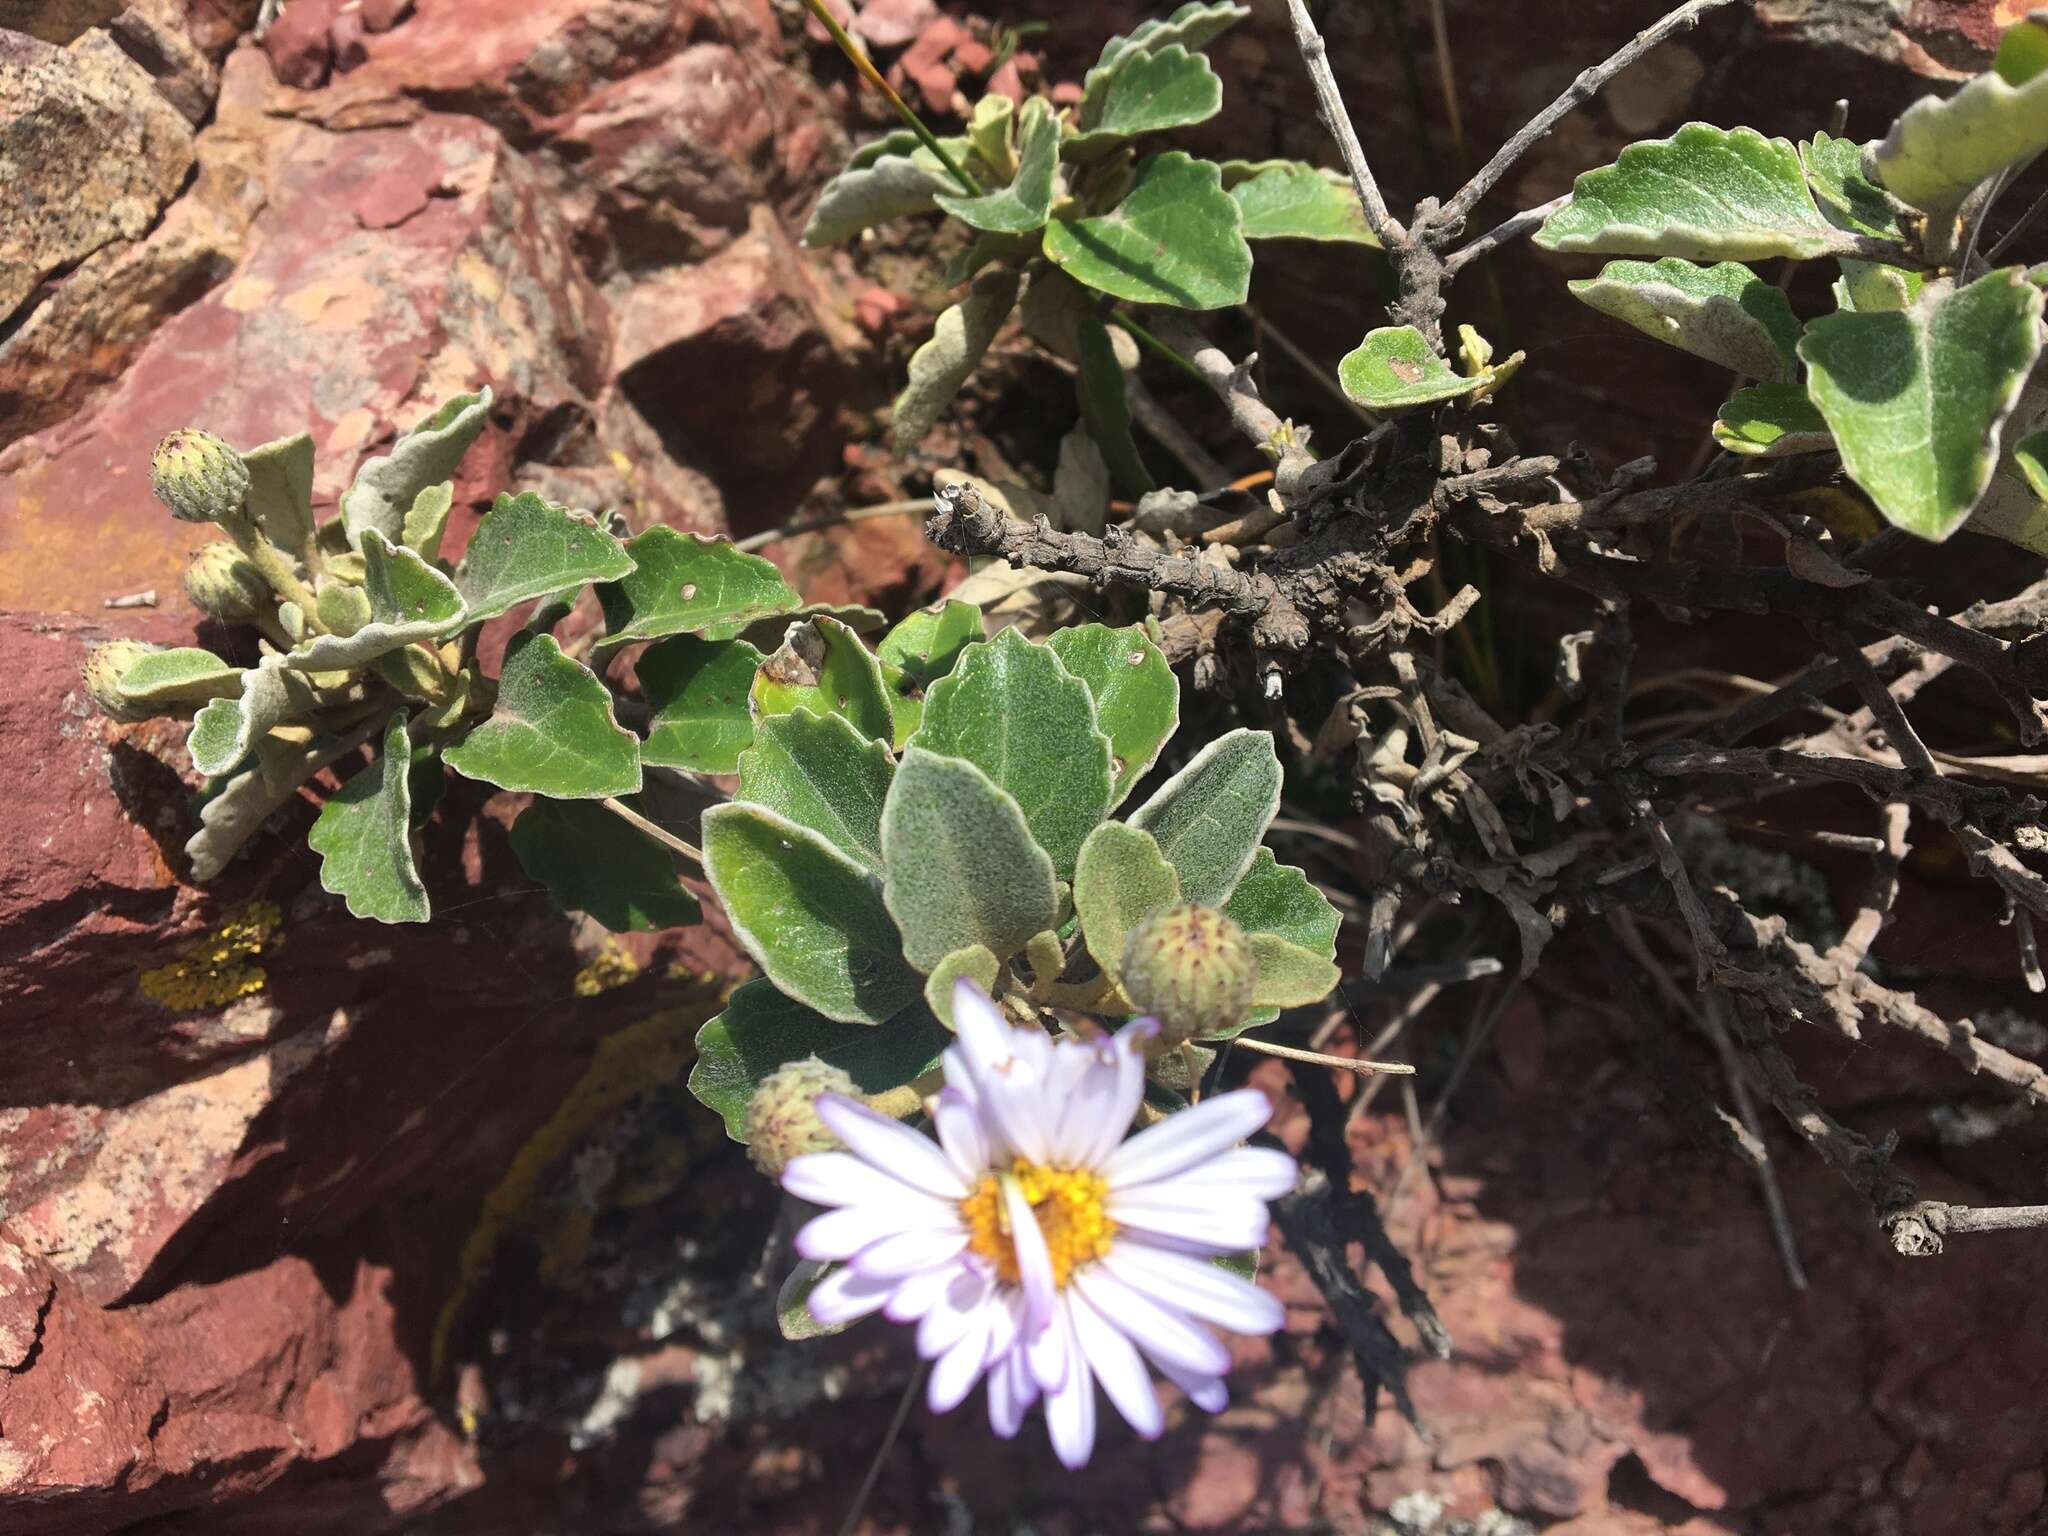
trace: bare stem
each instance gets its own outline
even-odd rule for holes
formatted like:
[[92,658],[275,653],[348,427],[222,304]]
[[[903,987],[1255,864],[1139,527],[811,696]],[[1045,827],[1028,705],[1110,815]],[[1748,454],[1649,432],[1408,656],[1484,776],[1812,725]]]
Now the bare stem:
[[1571,199],[1567,192],[1529,210],[1515,214],[1446,258],[1444,264],[1444,277],[1447,282],[1472,261],[1515,239],[1534,231],[1554,212]]
[[1261,1040],[1249,1035],[1235,1036],[1235,1044],[1242,1048],[1288,1060],[1352,1071],[1361,1075],[1413,1075],[1417,1069],[1412,1064],[1370,1061],[1289,1047]]
[[1371,229],[1384,247],[1391,250],[1406,239],[1406,230],[1392,217],[1371,171],[1328,64],[1326,47],[1303,0],[1289,0],[1289,9],[1297,44],[1309,73],[1324,124],[1338,144]]
[[701,850],[673,834],[629,807],[615,797],[606,797],[601,802],[606,808],[636,828],[702,867],[703,857]]

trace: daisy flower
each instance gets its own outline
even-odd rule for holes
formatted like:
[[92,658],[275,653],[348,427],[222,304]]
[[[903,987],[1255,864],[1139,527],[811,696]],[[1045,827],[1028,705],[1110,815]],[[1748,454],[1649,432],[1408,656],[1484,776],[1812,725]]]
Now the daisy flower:
[[817,1114],[848,1150],[795,1157],[781,1177],[786,1191],[828,1209],[801,1228],[795,1245],[804,1258],[842,1263],[810,1292],[809,1308],[820,1323],[843,1324],[874,1312],[916,1327],[918,1353],[933,1363],[926,1396],[933,1412],[951,1411],[986,1377],[990,1425],[1000,1437],[1014,1436],[1030,1406],[1042,1400],[1053,1449],[1070,1469],[1086,1464],[1096,1436],[1096,1384],[1141,1436],[1160,1435],[1164,1416],[1146,1363],[1211,1413],[1223,1407],[1229,1351],[1207,1324],[1253,1335],[1280,1329],[1284,1311],[1268,1293],[1211,1262],[1217,1256],[1261,1247],[1268,1233],[1267,1202],[1293,1189],[1296,1167],[1284,1152],[1237,1145],[1269,1119],[1270,1102],[1253,1088],[1216,1096],[1125,1139],[1144,1092],[1144,1045],[1159,1028],[1151,1018],[1132,1021],[1112,1039],[1084,1042],[1013,1027],[984,992],[963,979],[953,1001],[957,1039],[941,1057],[946,1084],[933,1103],[937,1141],[838,1094],[818,1095]]

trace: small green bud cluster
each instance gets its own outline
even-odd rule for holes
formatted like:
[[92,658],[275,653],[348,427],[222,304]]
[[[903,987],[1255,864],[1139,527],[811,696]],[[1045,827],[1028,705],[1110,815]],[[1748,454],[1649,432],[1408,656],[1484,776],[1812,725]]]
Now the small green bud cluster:
[[200,549],[184,572],[184,588],[195,606],[210,616],[226,622],[248,623],[273,612],[277,600],[256,566],[234,544],[219,540]]
[[1252,1006],[1257,962],[1247,937],[1234,921],[1217,909],[1182,903],[1164,908],[1147,918],[1129,935],[1122,961],[1119,984],[1140,1012],[1155,1016],[1161,1022],[1160,1046],[1171,1049],[1192,1039],[1211,1036],[1242,1022]]
[[159,646],[135,640],[116,640],[91,647],[82,669],[82,679],[87,692],[97,707],[110,718],[122,722],[134,722],[154,718],[161,711],[123,696],[116,687],[123,674],[141,656],[162,650]]
[[750,1159],[765,1176],[778,1179],[790,1160],[800,1155],[837,1150],[841,1144],[819,1117],[814,1104],[819,1093],[831,1092],[858,1099],[860,1091],[846,1071],[829,1064],[814,1055],[799,1061],[787,1063],[762,1080],[746,1107],[744,1128]]
[[240,455],[226,441],[196,428],[174,430],[159,443],[150,461],[152,485],[156,495],[179,519],[190,522],[228,524],[242,517],[251,483],[248,471]]

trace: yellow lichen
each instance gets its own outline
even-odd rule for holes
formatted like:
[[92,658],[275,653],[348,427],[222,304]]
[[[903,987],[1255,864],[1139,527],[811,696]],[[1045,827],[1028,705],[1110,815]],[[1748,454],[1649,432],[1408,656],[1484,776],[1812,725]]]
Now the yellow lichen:
[[593,997],[632,981],[640,973],[640,967],[615,937],[608,937],[597,954],[573,979],[573,992],[580,997]]
[[1000,1180],[1012,1177],[1032,1210],[1045,1240],[1056,1285],[1064,1289],[1075,1267],[1108,1253],[1116,1228],[1104,1209],[1109,1187],[1099,1175],[1084,1169],[1054,1169],[1019,1159],[1007,1174],[986,1174],[960,1206],[970,1230],[968,1249],[993,1263],[1001,1280],[1015,1286],[1021,1279]]
[[256,959],[274,944],[283,920],[276,904],[257,900],[194,943],[176,958],[139,976],[139,985],[144,994],[162,1006],[179,1012],[221,1007],[262,990],[268,975]]

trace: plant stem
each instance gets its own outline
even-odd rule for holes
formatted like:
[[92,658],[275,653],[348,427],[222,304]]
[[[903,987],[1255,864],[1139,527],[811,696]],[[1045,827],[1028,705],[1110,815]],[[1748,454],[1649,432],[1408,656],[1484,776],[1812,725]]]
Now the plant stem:
[[317,598],[291,567],[284,554],[266,540],[253,523],[238,519],[221,526],[279,596],[298,605],[310,630],[325,632],[317,616]]
[[1412,1075],[1417,1070],[1412,1064],[1370,1061],[1298,1049],[1261,1040],[1249,1035],[1238,1035],[1233,1042],[1239,1047],[1289,1060],[1356,1072],[1362,1075],[1384,1074],[1395,1075]]
[[1289,9],[1297,44],[1311,77],[1320,113],[1327,129],[1337,142],[1371,228],[1383,247],[1391,251],[1404,239],[1406,231],[1391,215],[1368,164],[1328,64],[1325,45],[1303,0],[1289,0]]
[[916,113],[878,71],[863,49],[846,31],[831,13],[824,0],[803,0],[806,6],[825,28],[841,51],[865,81],[886,99],[901,119],[936,156],[969,196],[981,196],[983,190],[970,174],[958,164]]
[[1121,311],[1112,311],[1108,318],[1131,334],[1144,347],[1173,364],[1199,382],[1208,383],[1206,376],[1184,355],[1160,339]]
[[605,797],[601,802],[603,806],[642,832],[654,838],[668,848],[688,858],[702,868],[703,856],[699,848],[676,836],[626,805],[616,797]]

